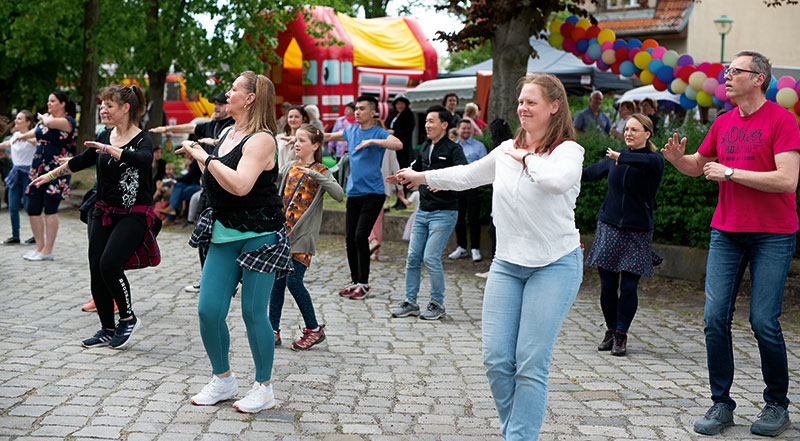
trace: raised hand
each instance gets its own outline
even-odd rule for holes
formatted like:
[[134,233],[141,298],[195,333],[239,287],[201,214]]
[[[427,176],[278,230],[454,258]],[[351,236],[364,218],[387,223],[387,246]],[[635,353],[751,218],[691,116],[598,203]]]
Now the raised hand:
[[685,149],[687,138],[685,137],[679,140],[678,134],[674,133],[668,140],[667,144],[665,146],[661,151],[666,160],[670,162],[674,162],[678,160],[685,155]]

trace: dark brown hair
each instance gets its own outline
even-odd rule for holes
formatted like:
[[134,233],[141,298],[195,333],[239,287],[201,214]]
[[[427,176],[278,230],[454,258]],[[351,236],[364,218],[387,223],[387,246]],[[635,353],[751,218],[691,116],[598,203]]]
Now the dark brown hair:
[[286,112],[287,117],[287,121],[284,128],[284,134],[288,136],[292,135],[292,129],[288,123],[288,114],[293,110],[297,111],[301,115],[303,124],[309,123],[310,119],[308,113],[302,105],[292,105]]
[[145,96],[141,88],[135,85],[131,86],[119,85],[113,85],[106,88],[101,92],[100,99],[103,101],[113,101],[121,106],[126,103],[130,105],[128,117],[129,116],[129,125],[136,125],[144,115],[146,108]]
[[317,148],[314,152],[314,162],[321,162],[323,153],[322,152],[322,147],[324,139],[324,135],[323,132],[313,125],[308,123],[304,123],[298,128],[298,132],[303,131],[307,133],[309,137],[310,141],[312,145],[317,145]]

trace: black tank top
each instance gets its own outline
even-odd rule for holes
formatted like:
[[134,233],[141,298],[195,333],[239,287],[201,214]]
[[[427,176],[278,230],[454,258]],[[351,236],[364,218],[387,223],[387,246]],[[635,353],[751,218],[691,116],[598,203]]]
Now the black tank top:
[[[236,196],[225,190],[208,170],[204,170],[204,179],[206,191],[211,206],[214,210],[215,219],[219,221],[223,226],[243,232],[264,232],[277,231],[283,226],[285,219],[283,214],[282,200],[279,195],[276,183],[278,177],[277,154],[273,169],[261,172],[250,192],[243,196]],[[236,169],[242,157],[242,147],[253,134],[249,134],[226,155],[220,157],[219,161],[229,168]],[[219,154],[219,149],[230,130],[217,145],[213,154]],[[267,131],[270,135],[274,137],[272,133]]]

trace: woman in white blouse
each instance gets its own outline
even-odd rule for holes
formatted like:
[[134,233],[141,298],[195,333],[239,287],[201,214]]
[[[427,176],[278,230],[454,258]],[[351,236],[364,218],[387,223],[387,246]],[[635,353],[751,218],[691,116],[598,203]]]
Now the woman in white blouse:
[[10,140],[0,144],[0,149],[6,149],[10,146],[10,150],[13,167],[5,181],[8,192],[9,213],[12,227],[12,236],[1,243],[8,245],[20,243],[20,223],[19,210],[25,206],[25,191],[28,186],[30,168],[36,148],[33,142],[22,137],[34,127],[36,121],[34,116],[30,111],[22,110],[17,113],[14,123],[14,132]]
[[562,323],[575,298],[582,279],[582,253],[579,236],[574,220],[575,201],[579,193],[584,149],[574,141],[574,131],[564,88],[556,77],[548,74],[529,74],[521,80],[517,111],[521,126],[515,138],[502,143],[487,156],[470,164],[419,173],[409,169],[400,170],[396,177],[404,184],[425,184],[441,190],[463,190],[491,183],[493,187],[493,211],[497,234],[497,249],[486,284],[483,307],[483,356],[489,382],[499,415],[501,432],[505,440],[536,440],[545,414],[549,366],[554,345]]

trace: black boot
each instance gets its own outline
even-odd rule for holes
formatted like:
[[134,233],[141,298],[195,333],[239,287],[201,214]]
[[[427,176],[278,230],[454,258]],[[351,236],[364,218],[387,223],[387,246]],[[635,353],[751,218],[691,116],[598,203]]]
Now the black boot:
[[611,350],[611,354],[615,356],[622,356],[626,355],[627,349],[626,351],[627,333],[622,332],[618,331],[614,333],[613,346]]
[[602,342],[598,345],[597,350],[600,351],[607,351],[611,350],[613,345],[615,332],[616,331],[608,329],[606,332]]

